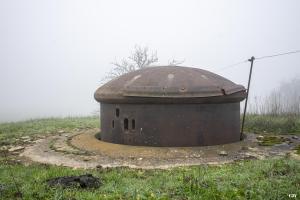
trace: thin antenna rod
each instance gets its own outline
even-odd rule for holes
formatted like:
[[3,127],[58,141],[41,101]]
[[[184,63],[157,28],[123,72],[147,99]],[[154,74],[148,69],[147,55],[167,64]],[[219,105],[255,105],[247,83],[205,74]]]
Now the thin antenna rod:
[[250,59],[247,60],[250,62],[251,62],[250,73],[249,72],[248,84],[247,88],[246,99],[244,109],[242,123],[241,131],[240,140],[244,139],[243,138],[243,134],[244,126],[245,118],[247,107],[248,99],[250,88],[250,86],[252,74],[253,65],[255,58],[253,55]]

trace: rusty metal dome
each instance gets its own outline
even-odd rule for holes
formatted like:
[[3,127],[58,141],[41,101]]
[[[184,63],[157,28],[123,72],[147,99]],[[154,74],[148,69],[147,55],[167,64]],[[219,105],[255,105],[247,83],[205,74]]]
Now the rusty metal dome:
[[149,67],[128,73],[110,81],[97,89],[94,95],[95,99],[99,102],[124,103],[205,103],[239,102],[244,99],[246,95],[246,90],[242,85],[238,85],[223,77],[203,69],[177,66],[158,66],[156,67]]

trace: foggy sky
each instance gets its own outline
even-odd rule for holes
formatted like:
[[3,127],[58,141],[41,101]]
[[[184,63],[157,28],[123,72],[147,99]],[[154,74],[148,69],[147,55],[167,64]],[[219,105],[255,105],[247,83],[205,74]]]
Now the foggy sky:
[[[89,115],[100,108],[93,97],[93,93],[100,85],[100,81],[112,67],[110,63],[128,56],[136,44],[148,47],[152,50],[156,50],[159,58],[159,64],[164,65],[171,59],[185,60],[184,66],[203,68],[220,74],[239,84],[246,85],[249,68],[249,62],[220,72],[219,69],[254,56],[262,56],[300,49],[300,1],[294,0],[270,0],[228,1],[156,0],[147,1],[137,0],[112,0],[108,1],[92,0],[81,1],[69,0],[46,1],[36,0],[0,0],[0,121],[13,121],[41,117]],[[294,54],[255,62],[251,96],[262,95],[269,92],[281,82],[300,76],[300,54]]]

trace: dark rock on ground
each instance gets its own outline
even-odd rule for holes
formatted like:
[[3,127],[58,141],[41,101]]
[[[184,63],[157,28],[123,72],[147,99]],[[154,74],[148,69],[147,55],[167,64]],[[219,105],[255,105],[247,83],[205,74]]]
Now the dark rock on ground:
[[7,150],[10,152],[19,151],[25,149],[25,147],[23,146],[13,146],[15,147],[11,147],[11,148]]
[[256,157],[252,155],[247,155],[242,158],[240,159],[243,160],[257,160],[257,157]]
[[299,136],[292,136],[292,139],[296,139],[297,141],[298,137]]
[[96,188],[100,187],[101,183],[100,179],[96,177],[94,177],[90,174],[85,174],[87,175],[73,176],[67,176],[50,179],[46,181],[48,185],[53,187],[54,186],[70,187],[89,188]]
[[222,152],[221,150],[218,154],[221,156],[227,156],[229,154],[227,152],[223,150]]

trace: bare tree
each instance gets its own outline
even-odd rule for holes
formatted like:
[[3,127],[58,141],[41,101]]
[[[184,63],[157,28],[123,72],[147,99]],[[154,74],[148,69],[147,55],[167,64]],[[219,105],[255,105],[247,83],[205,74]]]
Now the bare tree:
[[168,65],[170,66],[174,66],[183,64],[185,61],[186,60],[178,60],[172,59],[171,62],[170,60]]
[[[113,67],[106,75],[102,80],[101,83],[104,83],[110,80],[120,76],[126,73],[130,72],[147,67],[152,66],[153,64],[158,62],[157,52],[155,51],[149,52],[149,48],[146,46],[144,47],[137,45],[134,48],[134,50],[129,57],[120,61],[116,61],[111,63]],[[174,66],[182,64],[186,60],[177,60],[173,59],[167,64],[170,66]]]
[[126,59],[122,59],[120,62],[116,61],[112,63],[110,63],[114,66],[112,70],[108,73],[104,79],[104,81],[106,81],[117,77],[123,74],[140,69],[150,66],[155,63],[158,62],[157,52],[149,52],[149,50],[147,46],[143,47],[136,45],[134,49],[134,52]]

